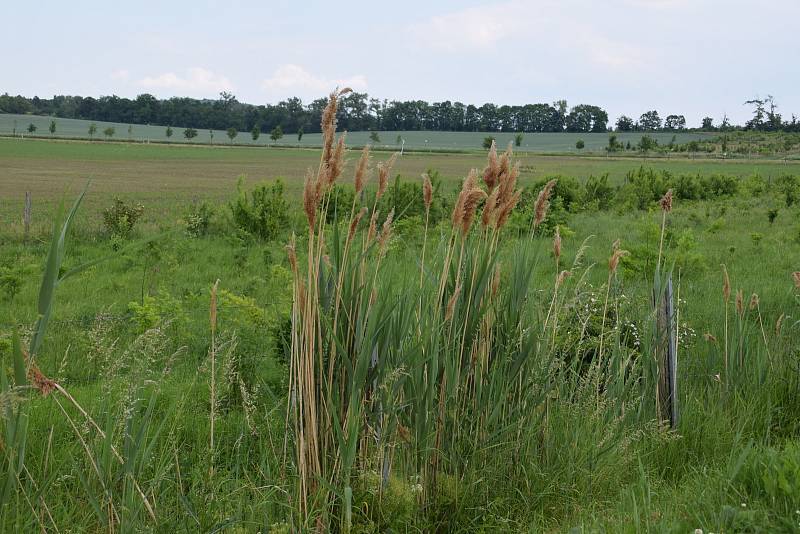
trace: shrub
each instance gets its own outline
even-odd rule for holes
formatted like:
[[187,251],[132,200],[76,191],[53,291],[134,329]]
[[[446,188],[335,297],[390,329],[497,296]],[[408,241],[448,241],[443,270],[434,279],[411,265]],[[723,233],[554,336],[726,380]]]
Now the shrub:
[[783,174],[775,180],[775,185],[778,191],[783,194],[786,206],[790,207],[797,201],[800,190],[800,181],[797,176],[788,174]]
[[585,191],[583,200],[584,205],[595,204],[598,209],[605,210],[609,208],[614,198],[615,190],[608,182],[609,175],[606,173],[598,177],[590,175],[584,187]]
[[482,145],[484,149],[490,149],[493,142],[494,143],[495,141],[495,137],[491,136],[488,136],[484,137]]
[[199,237],[207,235],[209,229],[210,223],[215,211],[212,205],[204,201],[190,205],[185,220],[187,226],[187,230],[190,235],[194,237]]
[[114,198],[113,205],[105,210],[103,214],[104,225],[109,235],[125,238],[129,236],[133,229],[136,223],[144,212],[144,207],[140,204],[128,204],[119,198]]
[[239,194],[236,200],[229,205],[234,223],[237,228],[266,240],[273,240],[277,238],[282,230],[288,226],[289,216],[289,206],[284,197],[284,186],[283,181],[279,179],[270,185],[265,184],[258,186],[249,193],[243,190],[243,180],[240,179],[237,189]]

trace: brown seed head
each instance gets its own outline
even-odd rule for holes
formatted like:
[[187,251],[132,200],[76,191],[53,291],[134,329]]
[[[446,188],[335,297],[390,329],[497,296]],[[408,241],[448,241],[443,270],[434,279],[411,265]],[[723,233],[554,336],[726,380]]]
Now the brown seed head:
[[483,208],[482,213],[481,220],[481,224],[486,228],[490,223],[497,207],[497,201],[499,196],[500,188],[494,188],[488,196]]
[[744,311],[743,294],[743,290],[739,289],[736,294],[736,296],[735,303],[737,312],[741,315],[742,315]]
[[497,155],[496,145],[493,140],[487,157],[487,165],[483,173],[483,180],[486,185],[488,190],[491,191],[496,185],[499,172],[499,167]]
[[453,293],[448,301],[445,317],[445,321],[449,321],[452,317],[454,312],[455,305],[461,291],[462,286],[460,282],[456,287]]
[[521,198],[522,190],[518,190],[514,192],[509,200],[499,208],[497,218],[496,216],[495,228],[499,231],[506,223],[511,213]]
[[556,287],[560,287],[564,282],[571,274],[571,272],[567,270],[562,270],[559,274],[556,281]]
[[320,190],[320,183],[319,179],[315,178],[311,170],[309,169],[306,175],[306,177],[303,194],[303,199],[304,209],[308,222],[310,231],[313,231],[316,220],[316,210],[318,205]]
[[664,212],[668,213],[672,210],[673,192],[670,188],[661,199],[659,202],[661,208]]
[[370,224],[367,236],[367,244],[371,243],[377,232],[377,218],[380,210],[373,210],[370,220]]
[[293,234],[289,243],[286,247],[287,254],[290,266],[291,269],[295,276],[296,277],[298,273],[297,259],[296,255],[295,242],[295,237]]
[[398,154],[394,153],[387,161],[378,164],[378,189],[376,198],[379,199],[385,192],[388,186],[388,181],[391,170],[396,161]]
[[380,255],[384,257],[388,243],[391,236],[392,228],[392,222],[394,214],[394,209],[389,214],[384,222],[379,238],[379,247]]
[[461,220],[461,228],[462,236],[466,236],[471,226],[475,216],[478,203],[487,196],[483,189],[475,188],[466,195],[463,206],[463,214]]
[[426,211],[429,211],[432,202],[432,198],[433,190],[431,181],[429,175],[426,173],[422,175],[423,179],[423,199]]
[[752,293],[750,301],[749,304],[749,308],[751,311],[757,309],[759,306],[759,297],[756,293]]
[[792,273],[793,282],[794,282],[796,288],[800,290],[800,271],[797,271]]
[[726,266],[722,263],[723,277],[723,285],[722,289],[724,302],[727,304],[730,298],[731,288],[730,282]]
[[618,237],[612,244],[612,252],[620,248],[621,242],[621,241]]
[[43,396],[46,396],[53,391],[57,389],[56,382],[46,377],[34,362],[30,362],[27,377],[33,388],[37,389]]
[[546,216],[549,205],[549,200],[553,189],[556,183],[555,179],[549,181],[540,192],[535,203],[534,216],[534,227],[538,227],[542,222]]
[[370,148],[367,144],[363,149],[355,170],[354,182],[355,192],[357,196],[360,192],[361,193],[368,178],[368,169],[370,150]]
[[614,274],[617,270],[620,259],[625,256],[629,255],[629,251],[618,249],[613,251],[611,256],[609,260],[609,273]]
[[713,334],[707,332],[704,335],[705,340],[709,342],[716,343],[717,341],[716,337],[712,335]]
[[363,217],[367,211],[367,207],[362,207],[359,211],[353,218],[350,223],[348,234],[348,241],[352,240]]

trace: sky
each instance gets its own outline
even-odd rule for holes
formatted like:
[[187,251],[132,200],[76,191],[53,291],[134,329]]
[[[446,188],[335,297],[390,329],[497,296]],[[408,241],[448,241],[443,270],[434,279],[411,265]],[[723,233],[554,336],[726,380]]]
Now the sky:
[[239,101],[256,104],[273,103],[297,95],[305,102],[324,96],[337,85],[391,100],[461,101],[466,104],[525,104],[566,99],[570,106],[582,103],[599,105],[608,111],[612,123],[622,113],[636,118],[645,111],[656,108],[663,119],[669,114],[685,114],[689,126],[698,126],[702,117],[711,115],[717,124],[726,113],[735,123],[744,123],[751,110],[743,101],[772,94],[785,118],[800,112],[800,0],[572,0],[442,1],[364,2],[205,0],[136,1],[40,0],[35,2],[7,1],[0,11],[7,23],[0,35],[0,92],[45,97],[61,94],[89,96],[153,94],[160,98],[179,96],[216,99],[221,91],[233,92]]

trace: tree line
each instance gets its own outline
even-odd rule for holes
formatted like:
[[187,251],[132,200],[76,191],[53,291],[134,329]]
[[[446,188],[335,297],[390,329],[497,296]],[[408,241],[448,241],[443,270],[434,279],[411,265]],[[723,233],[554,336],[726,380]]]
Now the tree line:
[[[684,115],[671,114],[662,119],[656,110],[647,111],[636,120],[623,114],[610,129],[608,113],[599,106],[584,104],[569,107],[565,99],[543,104],[501,105],[486,103],[480,106],[448,101],[430,103],[420,100],[401,101],[372,98],[366,93],[352,92],[340,99],[338,113],[339,129],[353,131],[427,130],[438,131],[495,132],[605,132],[613,129],[619,131],[682,131],[688,128]],[[180,125],[198,129],[205,129],[270,132],[279,126],[286,133],[317,133],[327,98],[316,99],[307,104],[295,97],[272,104],[255,105],[239,102],[232,93],[222,92],[217,100],[180,97],[159,99],[149,94],[142,94],[133,99],[116,96],[87,97],[58,95],[50,99],[35,97],[0,95],[0,112],[43,115],[97,121],[159,125]],[[798,130],[798,123],[794,115],[791,122],[783,122],[772,96],[765,99],[754,99],[745,103],[754,106],[754,117],[743,128],[761,130]],[[698,127],[705,131],[739,129],[725,118],[716,126],[712,118],[706,117]]]

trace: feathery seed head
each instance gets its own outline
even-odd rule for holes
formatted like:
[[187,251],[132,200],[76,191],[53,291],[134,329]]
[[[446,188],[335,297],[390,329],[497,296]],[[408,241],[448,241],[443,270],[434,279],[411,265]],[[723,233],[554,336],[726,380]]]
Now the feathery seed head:
[[673,192],[670,188],[660,200],[659,203],[661,208],[665,213],[669,213],[672,210]]
[[755,293],[754,292],[751,296],[749,304],[749,308],[751,311],[756,309],[759,305],[759,296]]
[[555,259],[558,260],[561,254],[562,243],[558,224],[555,229],[553,244],[553,248]]
[[348,241],[351,241],[355,234],[360,223],[360,222],[367,211],[367,207],[362,207],[356,215],[352,219],[349,227],[348,236]]
[[743,295],[743,291],[741,288],[737,291],[736,295],[735,302],[737,312],[741,315],[742,315],[744,311]]
[[549,200],[553,189],[556,183],[555,179],[548,181],[538,195],[535,205],[534,212],[534,227],[538,227],[542,222],[545,219],[549,205]]
[[609,260],[609,273],[614,274],[618,267],[619,262],[622,257],[629,255],[629,252],[626,250],[617,249],[612,252],[612,254]]
[[792,273],[793,282],[794,282],[796,288],[800,290],[800,271],[797,271]]
[[564,282],[571,274],[571,272],[567,270],[562,270],[559,274],[556,281],[556,287],[560,287]]
[[433,190],[431,181],[429,175],[426,173],[422,175],[423,179],[423,199],[426,211],[429,211],[432,202],[432,198]]
[[356,167],[354,182],[355,191],[356,195],[360,194],[363,189],[368,177],[368,167],[370,151],[370,148],[367,144],[363,149]]
[[309,169],[306,175],[303,194],[303,201],[304,209],[308,222],[310,231],[313,231],[316,220],[316,211],[318,204],[320,192],[320,180],[314,176],[311,170]]

